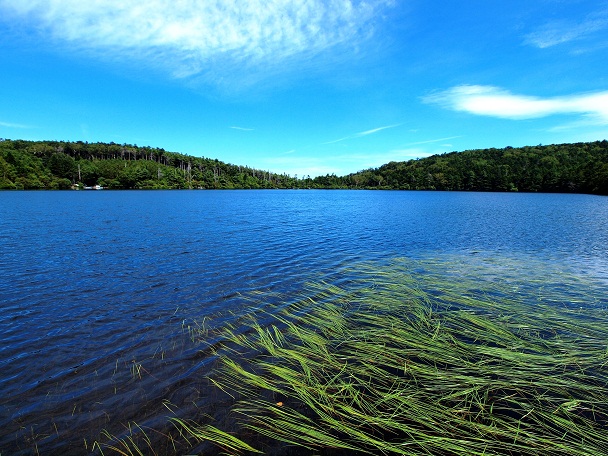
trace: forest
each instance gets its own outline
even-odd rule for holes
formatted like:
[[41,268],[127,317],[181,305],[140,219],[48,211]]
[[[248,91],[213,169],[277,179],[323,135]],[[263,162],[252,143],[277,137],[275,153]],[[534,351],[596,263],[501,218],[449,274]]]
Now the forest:
[[0,139],[0,189],[80,189],[98,186],[107,189],[265,189],[278,188],[359,189],[545,192],[586,193],[608,195],[608,141],[483,149],[453,152],[399,162],[390,162],[378,168],[372,168],[344,176],[329,175],[313,177],[283,174],[225,163],[217,159],[191,156],[156,148],[125,144],[52,141],[35,141]]

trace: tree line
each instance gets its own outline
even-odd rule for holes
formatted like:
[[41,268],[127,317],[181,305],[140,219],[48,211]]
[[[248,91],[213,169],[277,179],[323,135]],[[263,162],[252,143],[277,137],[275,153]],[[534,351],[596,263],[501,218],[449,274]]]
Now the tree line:
[[0,141],[0,189],[65,189],[98,185],[110,189],[177,189],[290,188],[297,185],[297,179],[285,174],[279,174],[225,163],[216,159],[197,157],[166,151],[161,148],[142,147],[127,144],[50,141],[32,141],[4,139]]
[[429,190],[554,192],[608,194],[608,140],[594,142],[536,146],[495,148],[452,152],[420,159],[401,162],[391,162],[378,168],[360,172],[347,176],[352,187]]
[[390,162],[378,168],[372,168],[344,176],[328,175],[315,177],[303,176],[299,177],[225,163],[216,159],[190,156],[161,149],[127,144],[50,141],[33,141],[0,139],[0,189],[65,189],[98,185],[109,189],[250,189],[273,188],[320,188],[426,190],[554,192],[608,194],[608,141],[566,144],[482,149],[440,154],[424,158],[398,162]]

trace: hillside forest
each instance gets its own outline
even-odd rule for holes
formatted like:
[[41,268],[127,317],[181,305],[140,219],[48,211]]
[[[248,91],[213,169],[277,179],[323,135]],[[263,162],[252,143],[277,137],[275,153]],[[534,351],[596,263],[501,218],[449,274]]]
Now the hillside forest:
[[51,141],[35,141],[0,139],[0,189],[62,189],[100,187],[110,189],[265,189],[276,188],[363,189],[548,192],[608,194],[608,141],[536,146],[495,148],[453,152],[400,162],[390,162],[382,166],[343,176],[329,175],[315,177],[281,174],[239,165],[228,164],[216,159],[191,156],[155,148],[124,144]]

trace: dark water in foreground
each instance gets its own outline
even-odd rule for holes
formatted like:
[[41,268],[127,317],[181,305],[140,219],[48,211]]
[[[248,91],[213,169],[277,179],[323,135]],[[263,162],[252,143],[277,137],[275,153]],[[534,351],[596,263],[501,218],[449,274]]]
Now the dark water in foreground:
[[[385,261],[399,256],[420,259],[464,258],[499,265],[521,264],[579,275],[607,289],[608,272],[608,198],[588,195],[352,191],[301,191],[0,192],[0,454],[84,454],[104,429],[119,434],[130,420],[152,427],[166,422],[167,408],[177,404],[184,416],[214,401],[206,397],[204,377],[211,361],[190,337],[188,327],[212,315],[217,325],[235,318],[247,308],[242,296],[255,291],[295,294],[307,280],[343,281],[347,268],[361,261]],[[525,269],[511,268],[509,274],[525,274]]]

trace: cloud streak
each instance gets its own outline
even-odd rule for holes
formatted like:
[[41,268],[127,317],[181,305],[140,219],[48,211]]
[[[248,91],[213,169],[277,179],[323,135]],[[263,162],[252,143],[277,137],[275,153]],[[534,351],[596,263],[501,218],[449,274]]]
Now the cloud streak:
[[551,47],[565,43],[590,37],[596,33],[608,28],[608,11],[602,11],[589,16],[580,22],[570,21],[555,21],[546,23],[533,32],[526,35],[524,41],[525,44],[531,45],[542,49]]
[[194,0],[188,1],[172,0],[88,0],[0,0],[0,14],[10,15],[38,28],[45,37],[50,36],[70,49],[75,49],[112,58],[124,59],[137,58],[170,70],[175,77],[181,78],[204,74],[216,78],[228,77],[235,68],[242,70],[260,65],[276,65],[297,57],[309,58],[341,45],[355,46],[368,36],[382,10],[392,5],[393,0]]
[[393,124],[395,125],[390,125],[376,128],[358,133],[354,135],[355,137],[364,136],[365,136],[376,133],[383,130],[396,127],[400,125],[401,124]]
[[256,130],[254,128],[250,128],[235,126],[230,126],[229,128],[242,131],[252,131]]
[[424,97],[423,102],[437,104],[447,109],[478,115],[517,120],[538,118],[561,114],[580,115],[600,124],[608,125],[608,91],[557,97],[546,98],[513,94],[506,90],[491,86],[469,85],[462,85]]
[[0,126],[2,127],[9,128],[24,129],[31,128],[30,126],[22,124],[6,122],[0,121]]
[[407,146],[418,145],[427,144],[445,141],[462,137],[461,135],[456,135],[458,136],[453,136],[435,139],[420,141],[409,143],[405,145]]
[[332,144],[340,142],[346,140],[374,134],[383,130],[392,128],[402,125],[400,124],[394,124],[390,125],[384,126],[360,132],[344,137],[334,140],[326,142],[320,143],[323,145]]

